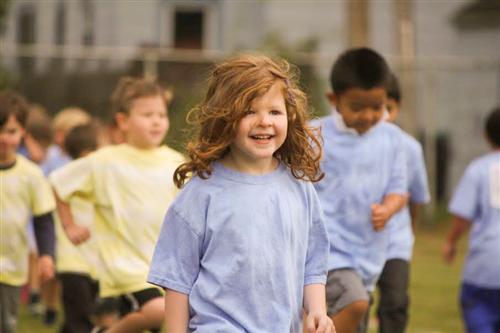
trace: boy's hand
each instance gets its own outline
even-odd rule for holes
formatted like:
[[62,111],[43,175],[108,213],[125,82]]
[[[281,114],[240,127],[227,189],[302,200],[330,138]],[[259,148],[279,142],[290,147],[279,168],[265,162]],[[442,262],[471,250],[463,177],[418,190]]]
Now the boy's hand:
[[381,231],[385,226],[387,222],[391,216],[388,208],[383,205],[377,204],[372,204],[371,207],[371,214],[372,224],[375,231]]
[[90,232],[88,228],[73,223],[73,224],[64,227],[64,230],[66,234],[69,239],[74,245],[78,245],[86,241],[90,238]]
[[324,313],[312,312],[307,315],[306,320],[306,325],[307,333],[336,333],[336,331],[332,320]]
[[456,255],[456,248],[455,244],[450,242],[446,242],[442,249],[442,252],[443,258],[446,263],[451,264],[453,261]]
[[39,257],[38,262],[39,271],[40,277],[42,283],[47,281],[53,278],[54,276],[54,262],[52,257],[48,255],[43,255]]

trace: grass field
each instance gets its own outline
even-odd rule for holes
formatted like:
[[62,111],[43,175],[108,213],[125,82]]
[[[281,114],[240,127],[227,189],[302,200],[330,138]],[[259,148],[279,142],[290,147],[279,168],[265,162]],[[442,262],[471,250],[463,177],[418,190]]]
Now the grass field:
[[[411,274],[411,297],[410,320],[408,333],[458,333],[463,332],[457,301],[460,275],[466,240],[464,239],[460,242],[461,249],[455,263],[451,266],[444,264],[441,258],[441,248],[447,229],[446,216],[438,213],[434,221],[421,225],[417,231],[415,248]],[[22,306],[19,320],[18,333],[54,333],[58,331],[55,327],[47,328],[42,325],[39,318],[33,318]],[[376,321],[372,318],[370,332],[376,332]]]

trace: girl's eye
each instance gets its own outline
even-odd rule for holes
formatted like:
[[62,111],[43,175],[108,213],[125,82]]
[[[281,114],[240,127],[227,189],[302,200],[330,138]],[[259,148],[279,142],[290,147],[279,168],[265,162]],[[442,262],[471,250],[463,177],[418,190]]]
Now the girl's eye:
[[282,113],[282,111],[278,110],[272,110],[270,113],[273,115],[281,115]]
[[248,110],[244,112],[244,116],[250,115],[255,113],[255,112],[251,110]]

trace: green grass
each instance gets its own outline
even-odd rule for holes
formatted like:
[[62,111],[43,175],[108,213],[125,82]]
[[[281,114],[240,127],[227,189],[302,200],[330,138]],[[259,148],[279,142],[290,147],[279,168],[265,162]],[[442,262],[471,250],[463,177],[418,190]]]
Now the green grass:
[[59,325],[57,324],[49,327],[44,325],[42,322],[43,318],[39,315],[34,315],[29,312],[26,306],[22,305],[20,309],[17,328],[17,333],[53,333],[58,332]]
[[[442,261],[441,252],[447,229],[446,216],[439,214],[434,221],[420,226],[417,231],[413,262],[411,268],[411,297],[410,318],[408,333],[456,333],[463,332],[462,324],[458,306],[458,291],[462,264],[466,246],[466,239],[461,240],[459,254],[453,265],[447,265]],[[56,326],[48,328],[41,324],[41,319],[31,316],[25,307],[21,307],[17,333],[52,333],[57,332]],[[376,321],[372,319],[370,332],[375,332]]]
[[428,332],[439,332],[448,333],[462,332],[463,330],[459,309],[458,299],[459,285],[466,242],[462,240],[460,254],[452,265],[445,264],[442,259],[441,250],[446,234],[441,226],[422,230],[418,234],[416,241],[416,250],[412,264],[411,285],[411,306],[409,332],[421,333]]

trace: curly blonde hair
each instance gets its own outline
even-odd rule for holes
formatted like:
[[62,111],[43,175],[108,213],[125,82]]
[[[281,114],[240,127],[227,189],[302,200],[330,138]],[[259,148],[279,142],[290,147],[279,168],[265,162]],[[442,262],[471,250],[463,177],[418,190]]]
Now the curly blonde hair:
[[307,125],[309,114],[306,95],[298,88],[298,69],[282,59],[274,60],[262,55],[251,55],[247,54],[234,57],[215,66],[208,79],[208,90],[203,101],[188,113],[187,120],[196,130],[195,134],[187,146],[187,154],[190,160],[177,168],[174,174],[174,182],[179,188],[183,186],[187,179],[194,175],[207,179],[211,174],[212,170],[211,163],[222,158],[227,154],[236,135],[239,122],[249,108],[254,99],[263,95],[277,82],[282,82],[283,92],[287,112],[288,128],[286,139],[280,148],[274,153],[274,157],[289,167],[294,177],[314,182],[320,180],[323,176],[319,166],[321,158],[321,144],[314,130]]

